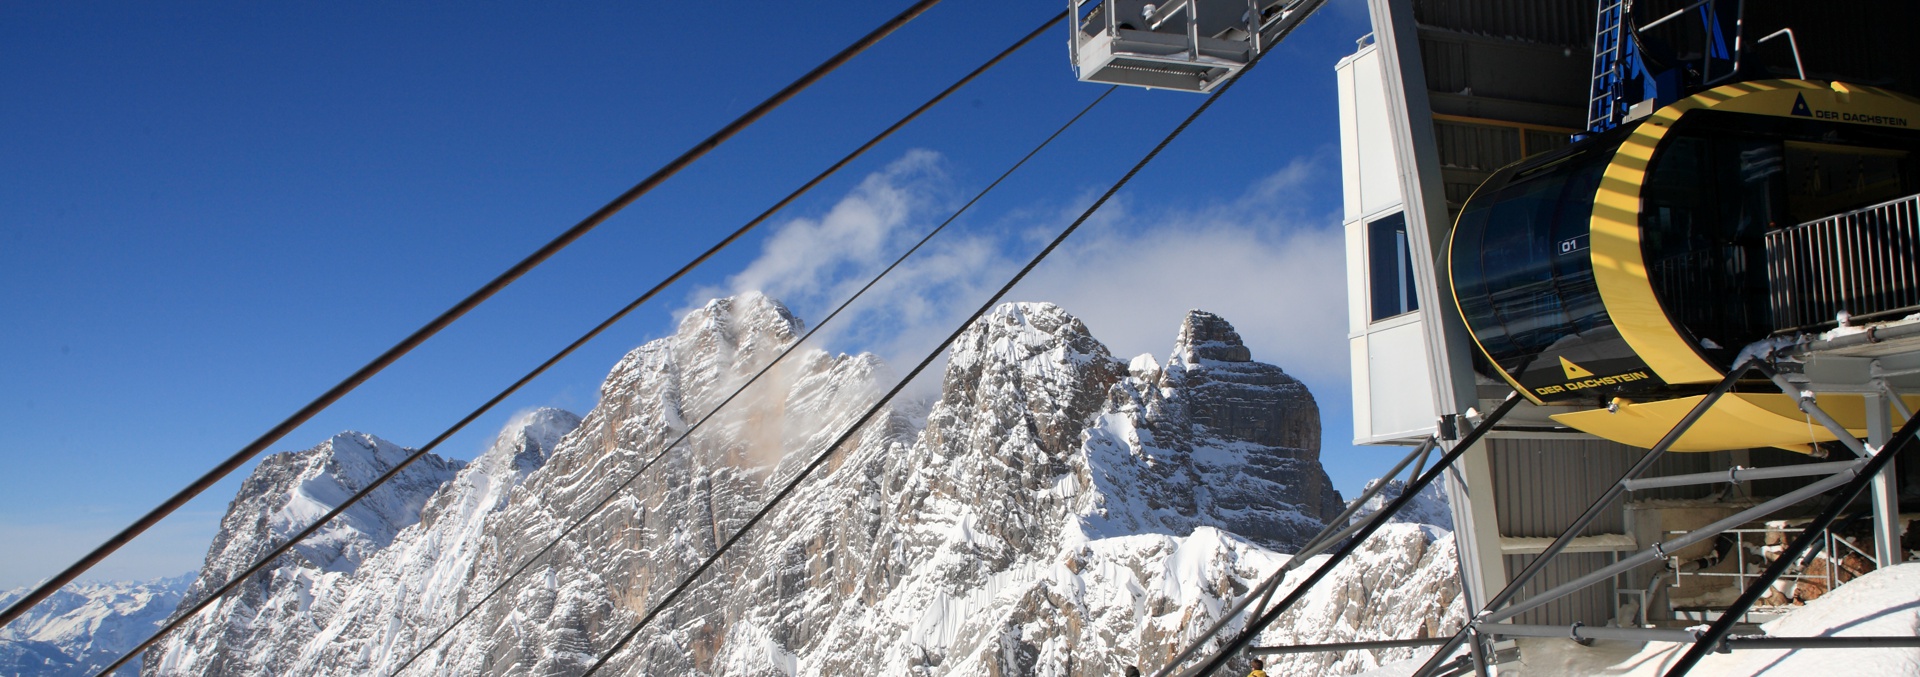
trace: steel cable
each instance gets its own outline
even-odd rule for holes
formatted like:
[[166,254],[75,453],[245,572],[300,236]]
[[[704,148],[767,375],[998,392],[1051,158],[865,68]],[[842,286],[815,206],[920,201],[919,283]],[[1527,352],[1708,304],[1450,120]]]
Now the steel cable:
[[[920,0],[668,163],[624,193],[486,284],[294,413],[73,564],[0,611],[0,629],[7,625],[228,475],[434,335],[674,175],[939,2],[935,0]],[[702,260],[724,246],[725,242],[702,256]]]
[[681,596],[734,545],[781,503],[848,441],[945,351],[1086,221],[1240,80],[1252,66],[1251,62],[1218,88],[1068,226],[1064,229],[892,388],[810,462],[706,559],[669,592],[587,670],[586,675],[594,674],[639,634],[647,625]]
[[939,233],[1090,111],[1112,92],[1112,87],[1089,104],[940,224],[902,254],[800,337],[697,421],[605,495],[591,508],[577,517],[513,571],[472,604],[451,623],[394,669],[391,675],[398,675],[422,656],[448,634],[592,517],[604,509],[634,482],[775,367]]
[[1366,524],[1278,603],[1246,627],[1220,650],[1189,674],[1210,675],[1216,671],[1309,592],[1316,584],[1335,569],[1423,490],[1448,470],[1450,466],[1516,406],[1521,398],[1517,392],[1510,394],[1471,431],[1460,440],[1429,469],[1412,483],[1403,488],[1402,493],[1368,520]]
[[[232,577],[218,589],[197,602],[184,613],[179,613],[157,632],[118,660],[102,674],[109,673],[146,649],[186,620],[234,589],[249,577],[259,572],[298,543],[379,487],[396,476],[415,461],[422,457],[523,387],[615,324],[707,258],[703,256],[621,309],[486,402],[381,475],[304,529],[253,563],[249,568]],[[1039,27],[1012,46],[1003,51],[882,132],[829,168],[816,176],[748,223],[730,237],[728,243],[763,222],[838,171],[944,99],[991,68],[1031,41],[1046,29],[1064,17],[1062,13]],[[1015,170],[1041,148],[1036,148],[1014,166]],[[991,190],[1006,178],[1004,174],[986,189]],[[930,238],[947,224],[943,223],[926,237]],[[708,252],[709,256],[724,246],[724,242]],[[909,253],[919,248],[927,240],[923,238]],[[1046,142],[1051,142],[1054,137],[1049,137]],[[970,201],[966,206],[970,207],[974,203]],[[1076,114],[1074,121],[1080,119]],[[1055,132],[1055,138],[1060,132]],[[892,271],[892,265],[887,270]]]

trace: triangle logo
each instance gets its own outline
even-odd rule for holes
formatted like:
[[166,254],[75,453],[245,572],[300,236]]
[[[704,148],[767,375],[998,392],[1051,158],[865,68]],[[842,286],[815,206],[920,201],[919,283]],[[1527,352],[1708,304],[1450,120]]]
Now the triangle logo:
[[1796,100],[1793,106],[1790,114],[1794,116],[1813,117],[1812,112],[1803,95],[1796,95]]
[[1592,372],[1573,363],[1564,357],[1560,357],[1559,359],[1567,378],[1570,380],[1574,379],[1589,378],[1595,376]]

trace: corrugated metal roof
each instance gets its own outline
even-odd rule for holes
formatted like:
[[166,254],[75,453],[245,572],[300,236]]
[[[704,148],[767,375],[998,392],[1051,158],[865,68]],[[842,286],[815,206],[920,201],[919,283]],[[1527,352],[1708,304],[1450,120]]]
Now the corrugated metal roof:
[[1592,44],[1597,7],[1592,0],[1419,0],[1414,5],[1415,21],[1423,26],[1513,40],[1586,48]]

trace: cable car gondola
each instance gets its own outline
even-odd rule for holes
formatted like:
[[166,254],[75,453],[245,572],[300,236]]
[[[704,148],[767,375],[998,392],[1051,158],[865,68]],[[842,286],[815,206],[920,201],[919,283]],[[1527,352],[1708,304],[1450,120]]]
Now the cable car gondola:
[[[1584,405],[1597,409],[1554,416],[1563,424],[1616,441],[1648,447],[1728,371],[1743,348],[1770,335],[1814,328],[1777,321],[1780,251],[1770,274],[1768,236],[1832,216],[1920,194],[1920,99],[1876,88],[1799,80],[1760,80],[1726,85],[1690,97],[1562,150],[1508,166],[1492,175],[1464,205],[1452,234],[1448,257],[1455,301],[1490,370],[1537,404]],[[1809,432],[1794,402],[1782,394],[1738,393],[1721,401],[1674,449],[1699,451],[1764,446],[1808,449],[1825,431]],[[1860,246],[1889,250],[1895,273],[1888,284],[1914,286],[1914,242],[1874,240],[1870,231]],[[1849,428],[1864,427],[1858,395],[1820,398]]]
[[1107,0],[1094,2],[1068,0],[1073,29],[1068,47],[1078,79],[1084,81],[1207,93],[1252,63],[1267,42],[1277,38],[1320,4],[1318,0],[1309,4],[1294,0]]

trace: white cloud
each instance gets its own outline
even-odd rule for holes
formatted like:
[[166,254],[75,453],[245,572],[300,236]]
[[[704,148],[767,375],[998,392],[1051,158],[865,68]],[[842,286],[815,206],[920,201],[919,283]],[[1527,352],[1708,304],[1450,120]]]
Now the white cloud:
[[[1345,355],[1344,255],[1337,215],[1310,213],[1308,189],[1329,169],[1324,160],[1301,160],[1251,183],[1238,199],[1186,209],[1144,210],[1125,198],[1109,202],[1005,300],[1050,300],[1078,316],[1120,357],[1146,352],[1165,357],[1187,309],[1216,312],[1237,326],[1258,360],[1280,365],[1330,397],[1345,391],[1348,370]],[[809,322],[817,322],[951,211],[943,196],[950,191],[937,154],[916,150],[868,178],[820,217],[786,221],[766,240],[760,256],[720,288],[700,289],[690,301],[699,303],[716,294],[758,290],[784,301]],[[903,372],[917,362],[1093,199],[1090,194],[1002,215],[991,233],[958,225],[915,254],[828,327],[814,344],[838,351],[871,350]]]
[[1328,358],[1345,354],[1344,246],[1336,214],[1311,214],[1296,206],[1306,203],[1305,186],[1319,168],[1313,162],[1299,161],[1254,183],[1238,200],[1193,210],[1140,213],[1121,208],[1108,223],[1089,223],[1014,292],[1020,298],[1055,302],[1082,319],[1118,355],[1126,357],[1146,351],[1164,359],[1187,309],[1202,309],[1219,314],[1237,327],[1258,360],[1276,364],[1317,385],[1344,385],[1348,378],[1346,360]]

